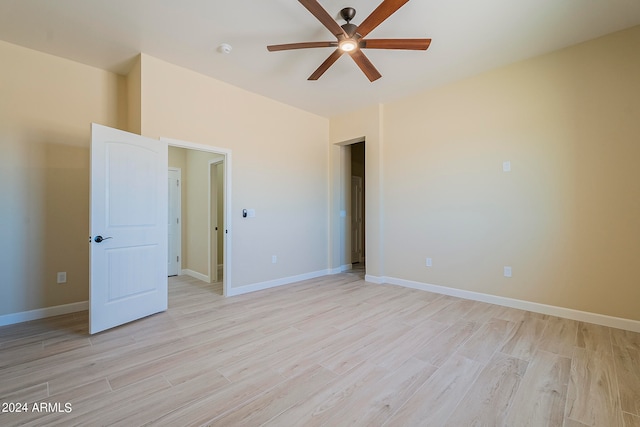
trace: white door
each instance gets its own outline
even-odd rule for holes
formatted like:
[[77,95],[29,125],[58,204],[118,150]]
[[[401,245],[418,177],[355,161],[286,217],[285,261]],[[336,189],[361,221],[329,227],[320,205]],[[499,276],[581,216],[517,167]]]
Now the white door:
[[167,262],[168,276],[177,276],[180,272],[180,267],[181,263],[180,259],[181,247],[181,170],[177,168],[169,168],[168,173],[168,221],[167,225],[168,229],[168,253]]
[[363,204],[364,200],[363,195],[362,177],[352,176],[351,196],[352,198],[352,246],[352,263],[362,262],[363,246]]
[[167,309],[167,197],[168,146],[166,142],[152,139],[92,123],[91,162],[90,229],[90,292],[89,329],[91,334],[129,322]]

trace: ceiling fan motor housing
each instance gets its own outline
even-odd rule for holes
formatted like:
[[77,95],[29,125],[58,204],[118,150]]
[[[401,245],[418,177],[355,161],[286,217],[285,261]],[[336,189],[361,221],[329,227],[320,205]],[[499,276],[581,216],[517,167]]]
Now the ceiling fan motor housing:
[[343,8],[340,12],[341,17],[348,23],[355,17],[356,12],[354,8],[350,7],[345,7],[347,8]]
[[354,37],[357,33],[358,27],[354,24],[348,23],[341,26],[345,32],[349,37]]

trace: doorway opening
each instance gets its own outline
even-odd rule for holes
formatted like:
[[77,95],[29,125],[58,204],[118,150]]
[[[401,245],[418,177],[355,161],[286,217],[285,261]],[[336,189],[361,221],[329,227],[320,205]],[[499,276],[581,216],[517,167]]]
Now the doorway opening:
[[346,146],[350,150],[351,182],[350,200],[351,210],[351,263],[353,269],[360,269],[364,270],[366,257],[365,250],[365,193],[366,189],[365,172],[365,142],[363,141]]
[[[225,296],[230,285],[230,242],[228,231],[230,227],[228,211],[230,204],[230,170],[231,154],[228,150],[192,143],[162,138],[168,143],[168,160],[169,170],[179,170],[181,177],[178,187],[180,191],[179,199],[180,213],[172,215],[171,209],[173,204],[169,202],[169,215],[175,217],[168,222],[180,222],[180,229],[180,242],[175,244],[173,248],[179,248],[177,275],[184,275],[201,282],[203,287]],[[171,254],[171,229],[169,229],[169,261],[175,260],[176,255]],[[175,185],[171,180],[170,173],[169,186]]]
[[335,256],[332,260],[338,271],[342,271],[355,269],[364,276],[366,268],[367,253],[366,248],[366,202],[367,172],[365,167],[366,161],[366,144],[365,137],[361,137],[335,144],[336,149],[335,153],[336,201],[339,212],[339,220],[336,224],[335,233]]

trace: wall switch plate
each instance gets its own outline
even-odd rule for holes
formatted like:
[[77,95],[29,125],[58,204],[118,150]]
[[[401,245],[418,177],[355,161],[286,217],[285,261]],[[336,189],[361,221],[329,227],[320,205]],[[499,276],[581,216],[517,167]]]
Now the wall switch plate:
[[503,172],[510,172],[511,170],[511,165],[510,161],[504,161],[503,164]]
[[67,277],[66,272],[58,272],[57,275],[57,283],[59,284],[63,284],[67,282]]
[[512,267],[510,266],[504,266],[504,277],[512,277]]
[[276,255],[272,255],[272,262],[273,264],[277,263],[277,257]]
[[426,266],[428,267],[432,267],[432,258],[426,258]]

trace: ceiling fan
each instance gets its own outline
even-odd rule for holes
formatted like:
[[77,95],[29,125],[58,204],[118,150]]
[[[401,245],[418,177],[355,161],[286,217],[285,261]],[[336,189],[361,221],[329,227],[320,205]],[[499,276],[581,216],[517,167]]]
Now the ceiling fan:
[[311,75],[307,80],[317,80],[345,53],[349,54],[355,62],[372,83],[382,76],[362,51],[367,48],[376,49],[427,50],[432,39],[366,39],[367,35],[402,6],[410,0],[385,0],[358,26],[350,22],[355,16],[355,9],[350,7],[345,8],[340,11],[341,16],[347,23],[340,26],[316,0],[298,0],[310,12],[330,31],[336,36],[338,41],[293,43],[267,46],[268,51],[277,51],[309,48],[336,47],[336,49]]

